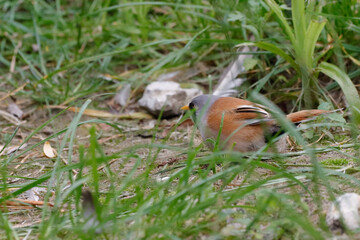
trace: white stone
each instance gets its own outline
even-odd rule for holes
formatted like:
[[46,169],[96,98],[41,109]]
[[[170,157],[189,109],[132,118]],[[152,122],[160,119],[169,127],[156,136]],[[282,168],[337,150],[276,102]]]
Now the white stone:
[[142,98],[138,102],[140,106],[144,108],[157,117],[163,109],[163,117],[169,117],[181,114],[182,110],[180,108],[184,105],[188,104],[193,97],[203,94],[201,90],[194,88],[191,89],[181,88],[179,84],[175,82],[169,81],[157,81],[148,85],[146,88]]
[[353,193],[346,193],[337,198],[331,205],[327,212],[326,221],[329,226],[334,230],[338,228],[342,228],[344,227],[350,230],[354,230],[360,228],[360,218],[359,214],[360,204],[360,195]]

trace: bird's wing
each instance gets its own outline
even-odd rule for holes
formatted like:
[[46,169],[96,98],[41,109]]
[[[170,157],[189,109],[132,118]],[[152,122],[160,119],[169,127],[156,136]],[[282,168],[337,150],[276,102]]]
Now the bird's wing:
[[234,118],[234,119],[239,120],[252,120],[250,121],[257,120],[263,120],[271,118],[271,116],[262,106],[258,105],[243,105],[239,106],[233,110]]

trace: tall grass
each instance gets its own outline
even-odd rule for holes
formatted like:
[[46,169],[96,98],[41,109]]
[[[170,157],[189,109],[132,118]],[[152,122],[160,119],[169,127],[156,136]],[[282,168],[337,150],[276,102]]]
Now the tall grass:
[[[305,105],[317,107],[316,103],[327,101],[330,106],[332,95],[344,93],[355,123],[359,124],[359,99],[355,85],[359,76],[356,63],[360,51],[356,40],[359,36],[357,25],[359,4],[354,0],[345,4],[323,1],[292,1],[291,9],[274,1],[176,1],[147,2],[121,1],[18,1],[1,1],[0,48],[0,91],[4,93],[26,84],[14,97],[21,99],[30,99],[37,105],[57,104],[81,106],[81,110],[63,128],[58,125],[68,117],[66,110],[57,113],[48,111],[46,120],[32,125],[12,126],[0,121],[2,129],[13,129],[11,135],[1,132],[0,144],[12,146],[21,134],[27,134],[22,139],[28,146],[9,155],[1,155],[1,203],[14,198],[35,187],[46,188],[44,201],[54,203],[54,207],[44,206],[38,209],[13,211],[4,207],[0,212],[0,233],[7,239],[94,239],[136,239],[265,238],[269,239],[292,238],[326,239],[334,236],[325,223],[325,205],[344,190],[358,191],[359,185],[356,151],[358,145],[356,137],[349,136],[354,125],[328,120],[306,125],[308,129],[321,127],[332,130],[342,130],[332,138],[330,133],[316,146],[309,144],[299,131],[283,119],[282,112],[258,91],[269,97],[273,96],[271,85],[291,108],[297,104],[297,99],[303,95]],[[85,118],[82,114],[87,107],[107,107],[102,103],[110,98],[102,93],[113,93],[126,82],[138,90],[164,72],[186,69],[200,69],[196,75],[182,80],[207,87],[209,80],[217,78],[235,54],[234,46],[240,42],[246,42],[255,35],[255,44],[264,51],[252,52],[257,63],[254,70],[249,72],[249,84],[244,86],[255,90],[250,97],[274,110],[273,115],[296,140],[303,151],[282,154],[265,152],[263,148],[257,152],[244,154],[236,152],[218,150],[210,152],[202,145],[194,144],[195,133],[188,135],[190,144],[186,147],[184,139],[174,140],[168,136],[160,140],[161,123],[159,119],[152,140],[124,147],[137,136],[126,131],[131,125],[142,126],[142,122],[108,121]],[[94,220],[92,225],[84,216],[81,193],[85,188],[90,189],[95,200]],[[321,163],[317,154],[337,150],[337,157],[347,159],[353,166]],[[58,157],[52,160],[42,158],[39,147],[49,140],[57,147]],[[125,136],[106,145],[101,140],[105,131]],[[300,96],[295,94],[299,78],[301,86]],[[46,136],[46,127],[55,130]],[[338,138],[347,143],[338,147]],[[169,157],[177,160],[173,166],[170,162]],[[28,161],[20,162],[31,153]],[[159,160],[164,160],[168,164],[160,165]],[[110,125],[111,130],[99,126]],[[322,94],[313,94],[320,89]],[[281,57],[274,60],[274,55]]]
[[[347,95],[350,105],[359,107],[359,96],[355,87],[343,71],[325,63],[319,62],[324,54],[324,51],[320,52],[320,56],[315,55],[315,46],[321,33],[324,29],[327,20],[322,17],[317,17],[321,14],[322,4],[315,1],[309,1],[305,8],[305,1],[292,1],[291,4],[292,27],[288,22],[281,9],[276,2],[272,0],[268,0],[267,3],[276,16],[280,25],[287,36],[291,44],[291,48],[286,50],[291,53],[291,55],[282,50],[281,47],[274,44],[263,42],[258,42],[254,44],[259,47],[270,51],[284,58],[297,72],[302,82],[302,88],[300,100],[303,96],[306,108],[313,108],[318,101],[318,97],[316,95],[322,91],[317,79],[319,70],[331,77],[338,82],[344,92],[351,92],[351,94]],[[353,111],[355,122],[359,124],[359,117],[357,112]],[[319,69],[315,68],[320,64]]]

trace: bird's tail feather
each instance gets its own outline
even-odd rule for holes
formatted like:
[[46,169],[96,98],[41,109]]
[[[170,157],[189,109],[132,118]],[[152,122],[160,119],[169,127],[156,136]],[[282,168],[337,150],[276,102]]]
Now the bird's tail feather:
[[293,113],[287,115],[287,117],[291,122],[296,123],[301,123],[305,121],[313,120],[314,118],[315,117],[320,115],[327,114],[335,112],[341,111],[344,109],[339,109],[330,111],[326,110],[320,110],[314,109],[312,110],[304,110]]

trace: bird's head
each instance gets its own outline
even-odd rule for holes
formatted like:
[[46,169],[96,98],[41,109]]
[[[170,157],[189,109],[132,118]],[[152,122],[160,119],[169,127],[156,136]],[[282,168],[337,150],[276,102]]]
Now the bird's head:
[[208,110],[211,106],[219,97],[220,96],[210,95],[201,95],[192,99],[190,103],[189,104],[182,107],[180,108],[183,110],[189,110],[192,112],[191,116],[194,122],[196,123],[196,120],[200,117],[198,116],[203,116],[207,115]]

